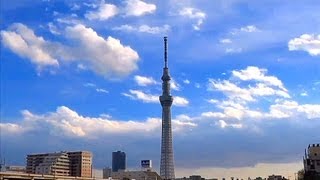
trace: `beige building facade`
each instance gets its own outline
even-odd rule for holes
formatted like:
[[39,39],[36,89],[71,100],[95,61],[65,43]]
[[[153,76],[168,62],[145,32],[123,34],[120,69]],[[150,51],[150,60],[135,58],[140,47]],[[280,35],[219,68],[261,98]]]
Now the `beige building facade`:
[[32,174],[44,174],[58,176],[65,176],[84,177],[88,177],[88,178],[92,177],[92,153],[87,151],[78,151],[76,152],[59,152],[51,153],[37,154],[27,155],[27,161],[26,172]]

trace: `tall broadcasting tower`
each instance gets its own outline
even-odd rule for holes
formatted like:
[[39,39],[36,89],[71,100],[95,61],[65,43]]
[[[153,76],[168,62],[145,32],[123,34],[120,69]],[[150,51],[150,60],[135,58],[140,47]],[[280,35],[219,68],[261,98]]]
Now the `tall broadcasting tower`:
[[163,68],[162,85],[162,90],[163,90],[162,94],[159,98],[162,108],[162,130],[161,151],[161,155],[160,174],[161,178],[165,180],[173,180],[175,177],[174,169],[172,139],[171,118],[171,107],[173,100],[173,99],[170,93],[170,82],[171,78],[169,74],[167,58],[167,37],[164,37],[164,53],[165,67]]

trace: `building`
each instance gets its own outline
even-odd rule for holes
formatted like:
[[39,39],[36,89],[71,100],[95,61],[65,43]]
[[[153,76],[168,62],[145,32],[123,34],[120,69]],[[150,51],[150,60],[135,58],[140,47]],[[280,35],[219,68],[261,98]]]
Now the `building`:
[[199,175],[192,175],[190,176],[188,177],[190,178],[185,177],[181,178],[177,178],[174,180],[219,180],[216,178],[212,178],[208,179],[204,178]]
[[151,171],[152,169],[152,160],[141,160],[141,170],[146,171]]
[[109,179],[107,178],[111,177],[112,169],[108,167],[107,167],[103,169],[103,179]]
[[118,152],[113,152],[112,155],[112,172],[116,172],[120,170],[125,170],[126,168],[126,156],[125,152],[117,151]]
[[313,172],[320,173],[320,144],[313,144],[308,146],[308,149],[305,150],[304,164],[304,168],[306,172]]
[[267,180],[288,180],[286,178],[280,175],[270,175],[272,176],[268,176]]
[[71,170],[70,174],[71,176],[80,177],[92,177],[92,153],[87,151],[78,151],[74,152],[67,152],[69,157],[70,163],[70,170]]
[[36,174],[44,174],[62,176],[70,176],[70,165],[68,157],[68,154],[65,152],[56,152],[56,153],[36,154],[28,155],[27,158],[27,164],[26,171],[27,173]]
[[112,172],[112,179],[123,180],[129,180],[133,179],[138,180],[161,180],[161,178],[156,172],[150,171],[128,171],[120,170],[116,172]]
[[161,149],[160,172],[161,178],[165,180],[169,180],[175,179],[174,163],[173,150],[172,139],[171,116],[171,106],[173,101],[173,97],[171,96],[170,89],[170,82],[171,78],[169,74],[168,64],[167,53],[167,37],[164,37],[164,57],[165,65],[163,69],[162,82],[163,80],[162,86],[162,90],[163,90],[162,94],[159,98],[162,108],[162,130]]
[[87,177],[92,177],[92,153],[85,151],[80,151],[78,152],[57,152],[53,153],[35,154],[27,155],[27,161],[26,172],[32,174],[42,174],[58,176],[64,176]]
[[4,169],[5,172],[12,172],[21,173],[25,173],[26,171],[26,167],[24,166],[5,166]]
[[305,155],[303,159],[304,165],[304,179],[307,180],[320,179],[320,144],[311,144],[313,145],[309,145],[307,149],[305,151]]

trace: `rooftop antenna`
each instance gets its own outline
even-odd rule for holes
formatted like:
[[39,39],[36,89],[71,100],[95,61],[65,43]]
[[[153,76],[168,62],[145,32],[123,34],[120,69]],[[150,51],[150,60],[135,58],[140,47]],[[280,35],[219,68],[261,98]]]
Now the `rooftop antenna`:
[[164,40],[164,53],[165,67],[166,69],[168,67],[168,63],[167,60],[168,62],[167,55],[167,38],[165,35]]

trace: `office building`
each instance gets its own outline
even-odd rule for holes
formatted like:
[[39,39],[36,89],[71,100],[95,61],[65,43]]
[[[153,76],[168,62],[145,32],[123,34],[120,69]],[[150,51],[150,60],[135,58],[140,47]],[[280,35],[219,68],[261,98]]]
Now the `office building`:
[[126,156],[125,152],[117,151],[118,152],[113,152],[112,155],[112,172],[116,172],[120,170],[125,170],[126,168]]
[[27,161],[26,172],[32,174],[42,174],[58,176],[64,176],[87,177],[92,177],[92,153],[85,151],[80,151],[78,152],[59,152],[51,153],[35,154],[27,155]]
[[311,179],[314,177],[320,178],[320,144],[311,144],[313,145],[309,145],[307,149],[305,151],[305,155],[303,160],[304,164],[305,178],[303,179]]
[[174,164],[173,150],[172,139],[171,116],[171,106],[173,102],[173,97],[171,96],[170,89],[170,82],[171,78],[169,74],[168,64],[167,51],[167,37],[164,37],[164,65],[162,78],[161,78],[163,82],[162,85],[162,94],[159,98],[162,108],[162,129],[161,150],[160,171],[160,175],[162,179],[167,180],[175,179]]

